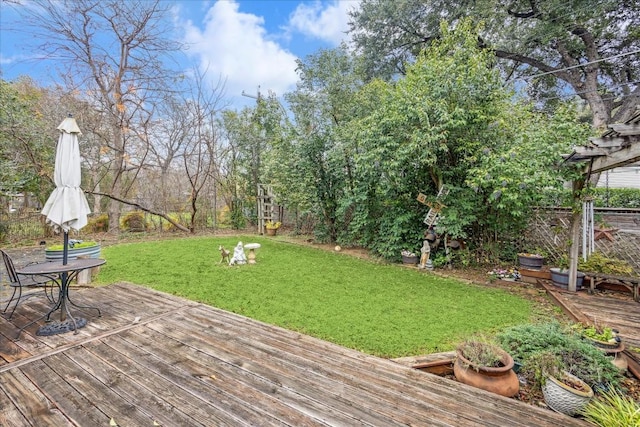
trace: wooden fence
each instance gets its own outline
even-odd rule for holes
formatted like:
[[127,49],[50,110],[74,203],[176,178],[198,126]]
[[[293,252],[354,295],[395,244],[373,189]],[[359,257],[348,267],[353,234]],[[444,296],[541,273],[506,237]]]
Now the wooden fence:
[[[598,237],[595,241],[595,250],[610,258],[625,260],[632,266],[636,274],[640,274],[640,209],[595,208],[594,215],[596,222],[607,224],[602,228],[610,231],[597,233]],[[571,242],[570,231],[570,223],[571,211],[567,208],[555,208],[551,209],[539,209],[532,218],[525,237],[525,244],[527,248],[538,248],[546,253],[550,262],[555,262],[567,254]],[[579,251],[582,255],[582,246]]]

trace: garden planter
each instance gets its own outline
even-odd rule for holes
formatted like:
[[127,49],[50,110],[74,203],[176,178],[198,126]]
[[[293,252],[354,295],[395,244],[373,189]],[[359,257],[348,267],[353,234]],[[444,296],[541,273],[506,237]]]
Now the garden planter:
[[277,229],[267,228],[266,231],[268,236],[275,236],[277,233]]
[[506,351],[501,351],[502,357],[501,364],[504,366],[496,367],[488,367],[475,365],[465,358],[460,351],[457,351],[457,356],[454,365],[454,373],[457,380],[465,384],[469,385],[507,397],[515,396],[519,390],[519,381],[516,374],[513,370],[514,364],[513,358]]
[[[551,275],[551,279],[554,285],[566,290],[568,289],[569,273],[568,269],[552,268],[550,269]],[[584,278],[585,274],[581,272],[577,272],[576,287],[576,291],[582,288]]]
[[[74,248],[68,248],[68,255],[67,259],[70,260],[77,259],[78,257],[89,258],[100,258],[101,246],[97,244],[93,246]],[[45,249],[45,259],[52,261],[62,261],[63,257],[63,249],[55,250]]]
[[404,256],[403,254],[402,259],[403,264],[407,264],[414,265],[418,263],[418,257],[416,256]]
[[[564,377],[568,383],[563,382],[558,379],[548,375],[542,389],[545,401],[550,408],[561,413],[572,416],[576,414],[588,404],[594,394],[590,386],[583,381],[568,372],[564,372]],[[573,387],[577,385],[579,389]]]
[[544,263],[544,257],[532,255],[522,254],[518,254],[518,260],[519,266],[525,269],[532,270],[541,270]]

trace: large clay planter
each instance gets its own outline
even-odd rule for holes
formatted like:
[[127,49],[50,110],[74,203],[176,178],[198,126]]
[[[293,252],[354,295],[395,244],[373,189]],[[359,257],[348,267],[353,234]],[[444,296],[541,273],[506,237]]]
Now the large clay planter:
[[277,229],[271,228],[266,228],[267,235],[270,236],[275,236],[277,233]]
[[497,367],[485,367],[476,365],[472,363],[463,356],[460,351],[457,351],[457,356],[454,365],[454,372],[456,379],[460,382],[507,397],[515,396],[519,391],[519,381],[516,374],[513,370],[514,364],[513,358],[506,352],[502,351],[502,358],[501,362],[503,366]]
[[542,388],[545,401],[550,408],[561,413],[572,416],[576,414],[587,405],[594,395],[593,391],[591,387],[578,378],[564,371],[564,375],[568,377],[573,381],[581,384],[585,391],[577,390],[565,384],[552,376],[547,376],[545,383]]

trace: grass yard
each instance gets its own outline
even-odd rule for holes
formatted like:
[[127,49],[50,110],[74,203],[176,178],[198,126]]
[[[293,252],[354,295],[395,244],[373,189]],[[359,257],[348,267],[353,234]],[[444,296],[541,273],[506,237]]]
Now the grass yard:
[[[399,357],[452,350],[463,337],[479,332],[492,333],[507,326],[528,322],[533,314],[533,302],[498,289],[486,288],[400,266],[360,259],[315,248],[254,236],[218,237],[198,237],[170,240],[122,244],[102,248],[102,256],[107,260],[98,277],[99,284],[127,281],[204,303],[382,357]],[[219,244],[232,251],[238,241],[261,243],[255,265],[230,266],[220,263]]]

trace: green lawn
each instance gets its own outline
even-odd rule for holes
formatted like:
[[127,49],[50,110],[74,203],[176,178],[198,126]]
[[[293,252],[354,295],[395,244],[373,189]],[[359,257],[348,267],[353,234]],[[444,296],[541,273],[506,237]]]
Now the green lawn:
[[[403,267],[354,258],[346,255],[261,237],[238,236],[234,237],[202,237],[117,245],[103,248],[102,253],[107,260],[98,277],[98,283],[131,282],[207,304],[383,357],[397,357],[452,350],[463,337],[478,332],[492,333],[506,326],[528,322],[532,316],[533,307],[531,302],[498,289],[485,288]],[[257,250],[257,265],[231,266],[220,263],[219,244],[231,250],[238,241],[259,243],[263,246]]]

